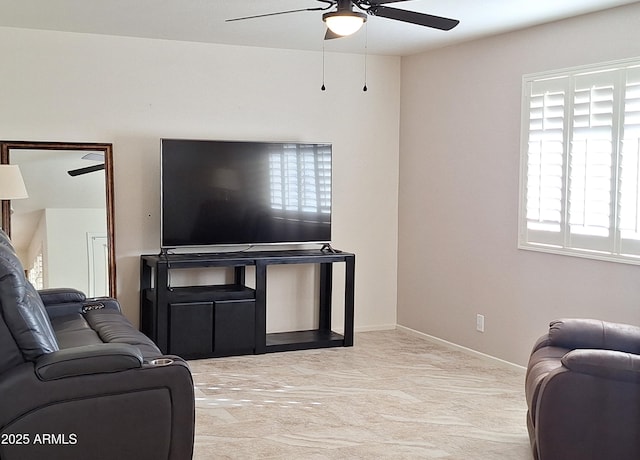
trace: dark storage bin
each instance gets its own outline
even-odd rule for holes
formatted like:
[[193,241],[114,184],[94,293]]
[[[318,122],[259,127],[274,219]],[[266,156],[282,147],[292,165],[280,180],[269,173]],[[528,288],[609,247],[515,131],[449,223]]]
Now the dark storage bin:
[[192,302],[188,303],[170,303],[169,354],[174,354],[184,358],[203,357],[211,354],[213,346],[213,302]]
[[215,356],[237,355],[244,354],[253,354],[255,347],[255,301],[216,301],[214,304],[214,347],[213,351]]

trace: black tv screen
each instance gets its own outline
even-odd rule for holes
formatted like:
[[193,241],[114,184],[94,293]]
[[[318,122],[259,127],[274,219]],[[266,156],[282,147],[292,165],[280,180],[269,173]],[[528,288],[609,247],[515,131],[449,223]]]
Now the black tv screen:
[[161,247],[168,248],[219,245],[248,245],[290,243],[329,243],[331,239],[331,190],[332,186],[331,143],[289,143],[161,139]]

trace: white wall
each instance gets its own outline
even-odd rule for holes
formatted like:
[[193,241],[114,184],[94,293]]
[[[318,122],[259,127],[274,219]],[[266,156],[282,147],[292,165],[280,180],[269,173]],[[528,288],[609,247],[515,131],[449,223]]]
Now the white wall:
[[[640,267],[517,250],[517,232],[521,87],[522,74],[639,56],[640,3],[633,5],[409,57],[402,59],[401,133],[399,215],[398,324],[523,365],[535,339],[546,331],[550,320],[560,317],[592,317],[640,325]],[[477,312],[486,316],[486,333],[475,332]]]
[[106,226],[106,215],[104,209],[70,209],[50,208],[45,210],[46,243],[43,258],[43,263],[45,275],[45,288],[60,287],[71,287],[89,294],[89,251],[87,233],[104,234]]
[[[159,138],[164,137],[211,139],[318,141],[334,143],[334,247],[356,252],[356,327],[360,329],[394,326],[396,322],[397,209],[400,75],[400,58],[368,56],[367,92],[363,93],[363,56],[328,53],[326,64],[326,92],[320,91],[322,76],[322,53],[277,50],[53,32],[0,28],[0,100],[0,139],[110,142],[114,144],[116,246],[118,295],[129,318],[138,323],[139,255],[159,252]],[[277,329],[288,320],[289,312],[277,310],[277,299],[270,299],[271,328]]]

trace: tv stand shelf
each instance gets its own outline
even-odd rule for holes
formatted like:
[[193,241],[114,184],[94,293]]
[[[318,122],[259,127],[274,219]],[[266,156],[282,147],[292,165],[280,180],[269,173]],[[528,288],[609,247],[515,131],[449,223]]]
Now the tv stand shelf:
[[[227,285],[193,286],[169,288],[167,294],[167,298],[173,302],[180,302],[214,300],[255,300],[255,290],[239,284],[229,284]],[[153,296],[156,290],[151,288],[147,294]]]
[[267,351],[272,352],[288,351],[304,349],[318,348],[339,347],[344,345],[344,336],[329,330],[322,330],[318,329],[314,330],[274,333],[270,333],[266,335],[266,345]]
[[[140,298],[141,330],[157,344],[163,353],[179,355],[186,358],[199,358],[287,351],[353,345],[355,254],[339,251],[330,252],[318,250],[285,250],[281,251],[252,251],[242,252],[141,255]],[[267,266],[283,264],[318,264],[320,268],[318,329],[271,333],[266,333]],[[170,270],[219,268],[234,268],[233,284],[170,287]],[[333,273],[333,263],[345,263],[344,308],[344,333],[340,334],[331,330]],[[245,273],[248,266],[255,266],[255,289],[245,286]]]

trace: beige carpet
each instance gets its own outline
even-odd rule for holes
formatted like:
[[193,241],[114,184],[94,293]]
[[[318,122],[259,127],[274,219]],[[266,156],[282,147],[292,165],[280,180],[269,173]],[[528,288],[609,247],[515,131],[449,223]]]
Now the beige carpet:
[[531,460],[525,420],[526,408],[523,389],[524,370],[449,347],[403,331],[382,331],[356,334],[355,347],[303,351],[190,361],[196,388],[196,434],[194,459],[482,459]]

